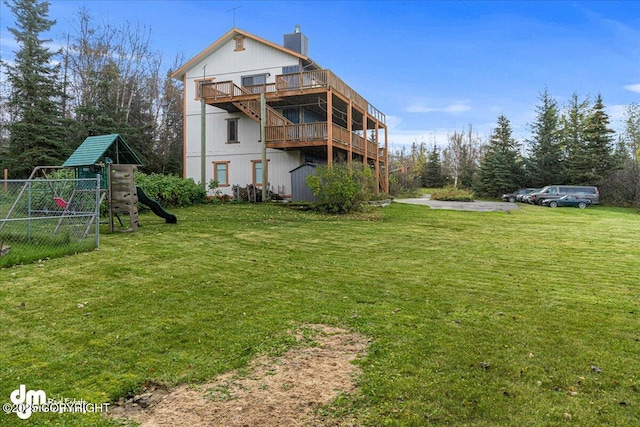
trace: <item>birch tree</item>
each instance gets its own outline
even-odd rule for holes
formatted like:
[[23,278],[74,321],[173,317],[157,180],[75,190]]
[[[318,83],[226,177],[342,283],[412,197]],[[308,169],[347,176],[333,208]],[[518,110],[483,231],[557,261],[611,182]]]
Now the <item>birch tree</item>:
[[448,145],[443,151],[443,166],[452,182],[454,187],[458,187],[471,188],[478,167],[481,150],[481,140],[470,124],[467,130],[460,132],[454,131],[454,133],[448,135]]

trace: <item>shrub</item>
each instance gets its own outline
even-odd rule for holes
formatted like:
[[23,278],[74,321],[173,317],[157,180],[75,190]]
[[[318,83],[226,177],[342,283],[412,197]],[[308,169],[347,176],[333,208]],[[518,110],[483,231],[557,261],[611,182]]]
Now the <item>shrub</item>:
[[400,171],[396,171],[389,174],[389,192],[392,196],[415,197],[420,193],[420,177],[416,175]]
[[135,177],[136,185],[142,188],[148,196],[152,198],[165,207],[179,207],[202,203],[206,203],[206,191],[191,178],[186,179],[173,175],[166,175],[153,173],[149,175],[136,171]]
[[375,186],[374,176],[371,170],[360,163],[352,163],[346,164],[338,163],[330,167],[323,165],[316,168],[314,175],[309,175],[306,179],[307,185],[317,198],[316,208],[321,211],[334,214],[340,214],[353,212],[359,209],[362,202],[369,200]]
[[470,190],[464,189],[459,189],[452,186],[448,186],[441,189],[434,190],[431,194],[431,199],[435,200],[450,201],[474,201],[474,194]]

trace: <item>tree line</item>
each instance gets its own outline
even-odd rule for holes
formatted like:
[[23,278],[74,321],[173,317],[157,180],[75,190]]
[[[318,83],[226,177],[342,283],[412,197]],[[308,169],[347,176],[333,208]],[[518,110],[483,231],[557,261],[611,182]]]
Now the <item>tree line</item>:
[[37,0],[4,0],[15,18],[15,26],[9,29],[18,46],[14,60],[0,62],[1,72],[6,73],[8,85],[0,94],[0,169],[8,169],[12,178],[26,178],[36,165],[61,165],[88,135],[119,133],[140,155],[148,172],[182,175],[182,84],[171,79],[170,74],[183,60],[177,55],[169,69],[163,66],[163,57],[151,47],[151,32],[149,28],[128,22],[118,26],[106,23],[98,24],[86,8],[80,8],[71,28],[63,37],[62,48],[53,51],[50,47],[52,40],[43,37],[55,26],[55,21],[48,19],[49,2]]
[[[15,17],[15,27],[9,28],[18,46],[13,62],[0,61],[1,73],[6,73],[8,85],[0,90],[0,169],[8,169],[12,178],[26,178],[36,165],[61,165],[88,135],[119,133],[137,150],[145,164],[145,171],[182,175],[183,108],[181,83],[170,79],[171,69],[176,69],[183,59],[178,55],[169,67],[163,66],[163,57],[151,48],[151,30],[128,22],[118,26],[96,22],[87,9],[79,9],[71,29],[62,38],[61,49],[50,49],[51,40],[42,37],[56,25],[48,18],[49,2],[40,0],[3,0]],[[623,132],[618,134],[610,128],[610,121],[600,94],[593,101],[575,94],[562,107],[545,90],[540,94],[535,119],[530,125],[530,137],[524,141],[514,140],[508,117],[501,115],[492,134],[484,141],[472,127],[449,134],[447,146],[440,150],[434,143],[429,147],[423,142],[390,154],[391,187],[396,192],[419,185],[437,188],[446,184],[472,189],[480,195],[495,197],[521,187],[540,187],[553,183],[598,185],[604,199],[617,204],[640,203],[640,173],[638,161],[640,142],[640,105],[627,105]]]
[[478,195],[489,197],[497,197],[522,187],[539,188],[549,184],[593,185],[600,187],[603,202],[621,205],[640,205],[640,106],[634,103],[625,107],[623,129],[619,134],[613,130],[601,94],[592,101],[575,94],[562,106],[545,90],[540,93],[534,121],[529,124],[530,137],[521,142],[513,138],[511,124],[506,115],[500,115],[493,133],[484,141],[471,126],[460,132],[456,131],[448,135],[447,145],[441,150],[435,143],[430,144],[414,142],[411,147],[393,151],[390,156],[391,184],[397,192],[422,186],[427,187],[441,187],[447,185],[470,189]]

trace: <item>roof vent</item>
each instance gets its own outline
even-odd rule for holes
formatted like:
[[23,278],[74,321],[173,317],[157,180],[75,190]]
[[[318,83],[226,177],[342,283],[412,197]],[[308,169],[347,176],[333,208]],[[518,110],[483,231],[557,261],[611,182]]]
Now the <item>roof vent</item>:
[[300,30],[300,25],[296,25],[293,34],[284,34],[284,47],[288,49],[299,53],[305,56],[308,56],[308,39]]

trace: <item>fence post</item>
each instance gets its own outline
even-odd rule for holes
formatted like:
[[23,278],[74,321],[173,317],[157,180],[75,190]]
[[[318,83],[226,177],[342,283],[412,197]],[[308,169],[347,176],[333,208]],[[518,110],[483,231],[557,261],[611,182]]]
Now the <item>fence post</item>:
[[96,229],[95,232],[95,245],[97,249],[99,246],[100,217],[101,208],[100,204],[101,182],[101,175],[96,173],[96,193],[95,198],[96,202],[95,213],[95,225]]
[[8,169],[5,168],[4,171],[4,190],[5,196],[8,192]]

